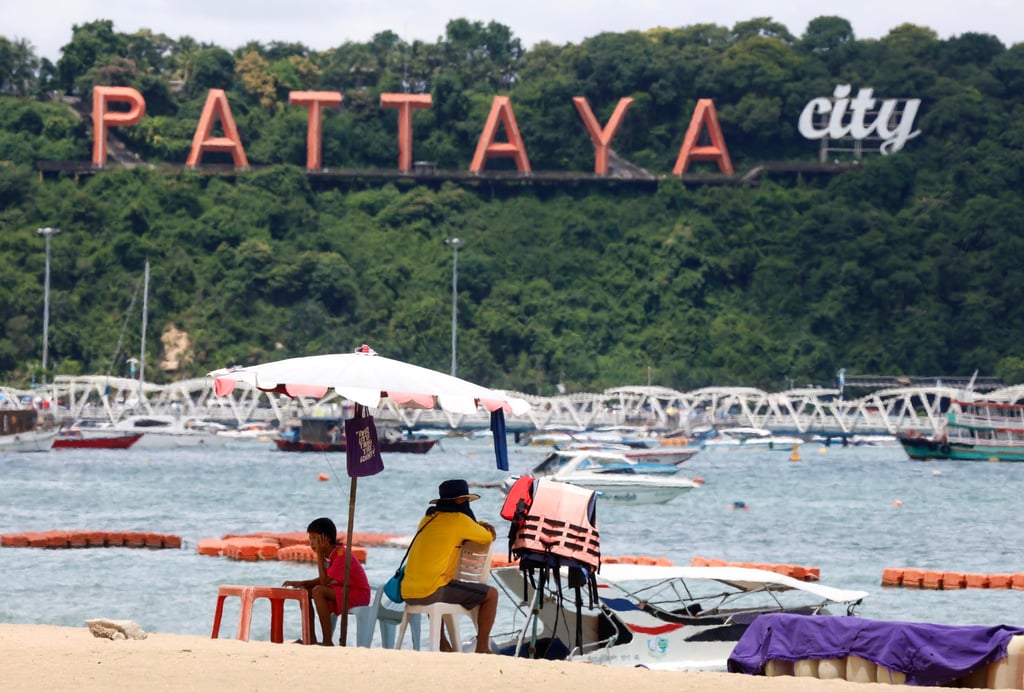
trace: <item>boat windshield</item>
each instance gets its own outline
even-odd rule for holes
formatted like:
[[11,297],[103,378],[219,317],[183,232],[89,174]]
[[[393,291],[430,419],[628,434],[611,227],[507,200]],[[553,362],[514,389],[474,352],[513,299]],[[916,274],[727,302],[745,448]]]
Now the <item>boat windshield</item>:
[[532,470],[539,475],[553,475],[563,468],[569,463],[570,459],[564,455],[557,453],[552,453],[547,457],[538,465]]

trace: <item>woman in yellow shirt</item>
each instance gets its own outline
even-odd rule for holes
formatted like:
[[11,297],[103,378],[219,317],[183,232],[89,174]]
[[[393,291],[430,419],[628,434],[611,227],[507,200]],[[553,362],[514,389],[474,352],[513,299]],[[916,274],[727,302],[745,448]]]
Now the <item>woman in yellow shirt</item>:
[[[462,542],[467,541],[489,544],[496,538],[495,530],[489,523],[476,521],[469,502],[479,499],[479,495],[469,492],[467,481],[460,479],[443,481],[439,487],[439,497],[431,502],[432,506],[418,525],[418,534],[411,546],[401,587],[404,600],[411,605],[425,605],[439,602],[457,604],[469,609],[478,608],[476,653],[490,653],[490,634],[496,615],[498,594],[495,588],[482,583],[453,580],[459,561]],[[442,628],[442,650],[452,650]]]

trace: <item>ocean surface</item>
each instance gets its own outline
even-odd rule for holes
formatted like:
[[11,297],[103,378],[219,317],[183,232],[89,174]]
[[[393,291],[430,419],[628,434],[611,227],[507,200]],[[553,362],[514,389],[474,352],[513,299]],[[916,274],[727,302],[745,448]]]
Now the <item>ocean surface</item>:
[[[1024,539],[1017,528],[1024,463],[911,462],[899,447],[824,447],[807,443],[800,448],[800,461],[790,460],[791,450],[705,450],[684,464],[681,474],[704,479],[704,484],[663,505],[624,505],[599,501],[598,518],[604,555],[658,555],[684,565],[695,556],[741,561],[819,566],[823,585],[870,591],[857,613],[873,619],[945,623],[1024,626],[1024,596],[1019,591],[974,589],[935,591],[880,587],[883,568],[904,567],[987,573],[1024,572]],[[114,548],[66,549],[0,548],[0,622],[79,626],[91,618],[130,619],[147,631],[209,635],[219,583],[279,585],[283,580],[311,578],[316,572],[310,563],[244,562],[196,554],[197,541],[231,533],[303,531],[312,518],[327,515],[345,530],[350,488],[342,455],[278,452],[271,443],[239,442],[219,449],[137,450],[68,450],[0,456],[0,533],[54,530],[141,531],[177,534],[183,538],[182,550]],[[503,494],[492,486],[507,475],[496,468],[489,440],[445,439],[427,455],[386,454],[384,473],[358,481],[354,530],[410,535],[443,479],[459,476],[484,486],[474,507],[478,517],[496,525],[502,552],[507,524],[499,515]],[[398,548],[370,548],[366,568],[372,585],[386,581],[403,556]],[[545,450],[509,444],[511,473],[526,473],[543,455]],[[221,635],[232,637],[237,623],[237,599],[228,599]],[[256,608],[252,639],[268,639],[268,614]],[[298,618],[286,607],[286,638],[298,638]],[[496,632],[512,621],[512,607],[503,604]]]

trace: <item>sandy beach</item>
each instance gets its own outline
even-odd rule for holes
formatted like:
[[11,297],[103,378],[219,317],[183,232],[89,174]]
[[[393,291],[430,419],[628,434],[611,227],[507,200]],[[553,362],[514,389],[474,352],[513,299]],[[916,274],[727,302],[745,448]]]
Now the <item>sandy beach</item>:
[[564,690],[630,689],[687,691],[764,692],[780,691],[817,692],[864,689],[865,685],[842,681],[799,678],[771,678],[721,673],[685,673],[604,667],[581,663],[534,661],[496,656],[308,646],[154,633],[141,640],[113,640],[95,637],[87,628],[0,624],[0,680],[5,690],[73,690],[145,689],[152,692],[167,690],[336,690],[344,686],[362,690],[497,690],[528,682],[537,689]]

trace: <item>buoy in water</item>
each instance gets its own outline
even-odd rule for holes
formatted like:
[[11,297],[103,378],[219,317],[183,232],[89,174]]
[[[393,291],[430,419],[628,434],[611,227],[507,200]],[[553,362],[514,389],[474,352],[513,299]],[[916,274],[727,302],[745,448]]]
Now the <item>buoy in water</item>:
[[696,484],[700,485],[705,483],[705,480],[701,477],[693,477],[692,481]]
[[902,501],[898,499],[893,502],[893,506],[895,507],[899,507],[902,505]]
[[801,461],[798,449],[798,443],[793,443],[791,455],[790,457],[790,461]]
[[318,477],[318,480],[322,482],[325,481],[329,480],[329,478],[328,474],[324,473],[320,473]]

